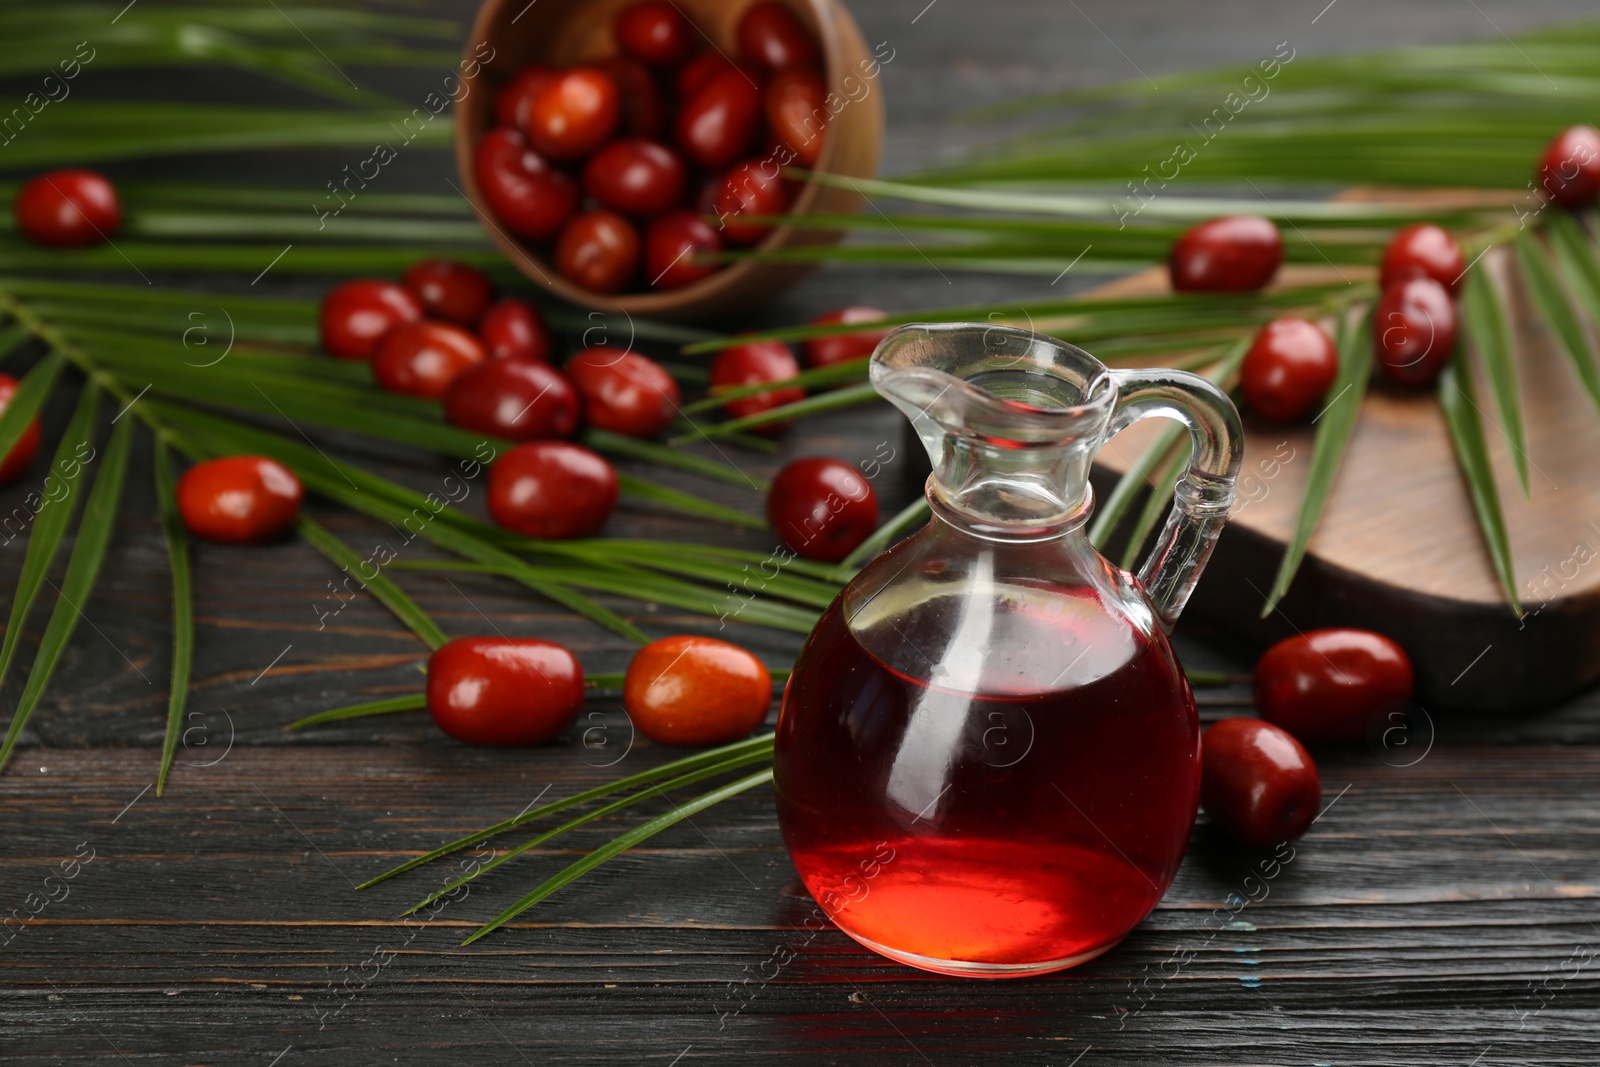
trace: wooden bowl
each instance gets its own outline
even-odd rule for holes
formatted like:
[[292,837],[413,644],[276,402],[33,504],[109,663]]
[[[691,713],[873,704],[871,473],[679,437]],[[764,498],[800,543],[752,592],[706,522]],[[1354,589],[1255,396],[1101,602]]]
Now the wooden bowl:
[[[455,109],[455,153],[463,188],[492,239],[524,275],[566,301],[590,308],[679,321],[712,317],[768,300],[815,269],[810,263],[736,261],[699,282],[674,290],[598,294],[569,283],[540,252],[497,226],[475,180],[473,154],[476,141],[494,125],[494,95],[526,65],[536,62],[565,67],[618,54],[611,30],[614,15],[632,0],[485,0],[463,54],[481,65]],[[838,0],[782,0],[811,32],[824,52],[826,85],[846,103],[830,119],[816,170],[851,177],[870,177],[875,173],[883,129],[882,88],[877,63],[851,16]],[[685,13],[725,54],[736,56],[735,29],[740,14],[756,0],[675,0]],[[857,194],[808,181],[795,199],[790,215],[857,211],[863,199]],[[836,243],[843,235],[836,231],[800,230],[785,224],[776,228],[755,247],[763,250]]]

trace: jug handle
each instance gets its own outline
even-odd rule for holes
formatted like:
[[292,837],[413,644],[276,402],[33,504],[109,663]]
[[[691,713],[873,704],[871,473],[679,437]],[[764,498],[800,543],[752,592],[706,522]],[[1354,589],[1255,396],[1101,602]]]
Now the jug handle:
[[1242,429],[1236,408],[1225,393],[1203,377],[1174,369],[1112,371],[1120,395],[1108,427],[1107,438],[1147,417],[1173,418],[1187,427],[1191,441],[1190,459],[1184,475],[1176,484],[1174,502],[1158,540],[1137,575],[1165,630],[1170,631],[1189,599],[1231,509],[1242,448]]

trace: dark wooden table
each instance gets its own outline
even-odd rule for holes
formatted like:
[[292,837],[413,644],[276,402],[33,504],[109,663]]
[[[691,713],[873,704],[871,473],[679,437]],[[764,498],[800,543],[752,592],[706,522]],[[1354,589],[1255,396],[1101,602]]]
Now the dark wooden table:
[[[446,740],[415,714],[289,737],[282,725],[321,708],[417,689],[423,650],[379,605],[361,598],[318,625],[333,570],[306,545],[197,550],[197,669],[190,724],[167,797],[152,796],[168,669],[166,566],[145,466],[136,465],[107,573],[46,703],[1,782],[0,913],[38,914],[0,934],[0,1054],[7,1064],[720,1063],[1035,1063],[1529,1064],[1600,1062],[1596,789],[1600,784],[1600,698],[1537,714],[1478,720],[1435,710],[1431,730],[1383,750],[1320,753],[1327,811],[1280,863],[1232,849],[1201,823],[1180,876],[1160,908],[1118,949],[1074,971],[1037,981],[958,982],[895,967],[831,930],[812,937],[800,924],[812,909],[783,851],[767,792],[746,795],[654,839],[469,950],[456,945],[473,925],[615,830],[607,823],[484,879],[425,923],[395,917],[443,876],[432,870],[358,894],[352,885],[447,838],[672,754],[639,742],[615,768],[628,728],[614,706],[593,702],[590,736],[532,751],[475,751]],[[1286,38],[1304,53],[1494,33],[1584,12],[1585,5],[1433,2],[1401,5],[1235,2],[1221,5],[865,0],[856,4],[868,38],[897,48],[883,81],[891,122],[887,170],[922,166],[988,133],[950,120],[958,109],[1030,91],[1255,58]],[[621,670],[626,643],[495,581],[402,576],[452,635],[498,630],[567,641],[592,671]],[[740,324],[792,321],[832,305],[867,300],[895,309],[1045,290],[1044,280],[831,270]],[[785,451],[863,457],[900,432],[888,410],[815,420],[789,436]],[[1188,665],[1246,671],[1253,649],[1186,625],[1178,643]],[[639,511],[614,521],[614,533],[707,537],[706,529]],[[443,476],[425,457],[364,453],[424,490]],[[279,181],[319,189],[331,156],[275,161]],[[395,187],[441,188],[448,161],[417,155]],[[381,534],[372,524],[316,503],[310,510],[357,545]],[[1207,719],[1248,710],[1247,685],[1201,693]],[[649,631],[665,634],[702,623],[619,601]],[[798,641],[754,629],[739,636],[784,665]],[[39,908],[48,875],[76,854],[65,897]],[[261,160],[215,159],[184,163],[184,173],[232,173]],[[752,495],[686,480],[694,489],[749,507]],[[21,540],[0,549],[7,577],[21,564]],[[766,473],[777,461],[754,454],[738,461]],[[769,962],[783,945],[799,949],[785,967]],[[909,498],[884,480],[888,507]]]

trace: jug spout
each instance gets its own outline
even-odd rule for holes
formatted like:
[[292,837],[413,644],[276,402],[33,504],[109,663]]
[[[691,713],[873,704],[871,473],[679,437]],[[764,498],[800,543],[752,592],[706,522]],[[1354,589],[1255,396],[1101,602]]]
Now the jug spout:
[[939,502],[973,522],[1018,530],[1056,527],[1088,510],[1088,470],[1106,435],[1117,396],[1113,374],[1090,354],[1065,342],[1010,327],[959,323],[904,326],[881,341],[870,362],[873,387],[907,415],[930,456],[933,474],[929,489]]
[[874,352],[869,369],[873,386],[911,420],[933,463],[927,495],[940,512],[987,536],[1021,538],[1049,536],[1082,523],[1093,505],[1088,480],[1092,460],[1106,439],[1144,417],[1175,418],[1189,429],[1190,457],[1162,534],[1138,576],[1164,625],[1170,628],[1187,601],[1230,510],[1243,441],[1238,415],[1227,395],[1202,377],[1176,370],[1111,370],[1080,348],[1054,338],[1008,327],[958,323],[904,326],[889,334]]

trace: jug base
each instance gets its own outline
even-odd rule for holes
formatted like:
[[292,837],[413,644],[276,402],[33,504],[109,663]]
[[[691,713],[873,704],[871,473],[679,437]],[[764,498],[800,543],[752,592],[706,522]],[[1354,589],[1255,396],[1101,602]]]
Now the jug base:
[[843,927],[838,928],[860,944],[893,961],[923,970],[960,977],[1001,979],[1033,977],[1074,967],[1097,958],[1120,943],[1121,939],[1079,954],[1057,960],[1017,963],[997,963],[975,962],[928,957],[878,944]]

